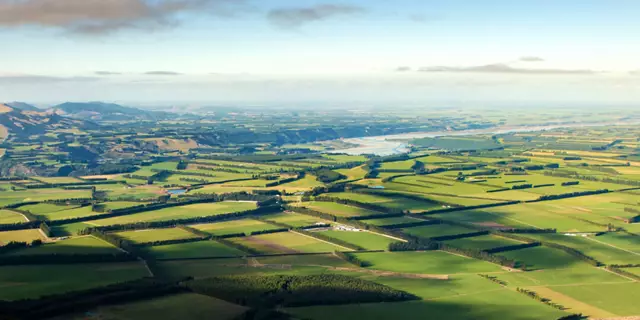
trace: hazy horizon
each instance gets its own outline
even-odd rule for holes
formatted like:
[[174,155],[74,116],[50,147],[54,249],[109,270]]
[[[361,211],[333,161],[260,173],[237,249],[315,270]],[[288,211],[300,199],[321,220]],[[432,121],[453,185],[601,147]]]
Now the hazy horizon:
[[145,103],[165,101],[260,104],[295,103],[307,101],[330,102],[408,102],[421,103],[490,101],[495,102],[586,102],[608,104],[625,104],[640,102],[640,44],[635,39],[640,30],[635,14],[640,11],[640,2],[625,0],[601,1],[552,1],[520,2],[502,0],[482,1],[374,1],[352,0],[327,1],[183,0],[122,0],[100,1],[72,0],[0,0],[0,41],[4,42],[0,72],[0,101],[50,102],[55,101],[123,101]]

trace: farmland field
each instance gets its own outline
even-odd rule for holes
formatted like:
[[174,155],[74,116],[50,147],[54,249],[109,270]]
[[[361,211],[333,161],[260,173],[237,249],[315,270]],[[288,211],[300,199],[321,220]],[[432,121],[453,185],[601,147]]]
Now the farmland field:
[[279,227],[260,221],[251,219],[241,219],[237,220],[234,220],[222,222],[206,224],[200,224],[191,226],[197,229],[216,236],[223,235],[241,233],[250,234],[251,232],[269,230],[274,229],[278,229]]
[[255,203],[247,202],[230,202],[209,203],[203,204],[195,204],[177,207],[168,208],[144,212],[137,214],[92,221],[94,224],[99,225],[121,224],[144,221],[159,221],[207,216],[250,210],[255,208]]
[[78,290],[137,279],[148,275],[147,271],[140,262],[131,262],[127,263],[95,264],[49,265],[7,266],[0,266],[0,286],[11,290],[0,290],[0,300],[14,300],[28,298],[36,298],[40,296],[63,293],[67,291]]
[[336,250],[340,250],[340,247],[314,239],[308,236],[291,232],[282,232],[270,234],[260,235],[243,238],[235,238],[231,239],[233,242],[241,244],[267,254],[306,252],[304,253],[323,252],[332,252]]
[[208,257],[221,257],[242,256],[247,254],[239,250],[211,240],[212,241],[202,241],[186,243],[155,246],[146,249],[154,258],[159,259],[193,258]]
[[[638,115],[627,110],[567,110],[549,107],[539,114],[528,109],[483,107],[477,110],[461,108],[381,108],[354,103],[331,111],[301,104],[295,111],[283,106],[268,107],[257,102],[253,109],[224,104],[197,114],[187,105],[132,111],[123,107],[104,115],[99,111],[74,112],[75,103],[52,113],[35,111],[22,113],[0,103],[0,121],[8,134],[0,144],[0,309],[0,319],[42,318],[42,313],[52,320],[75,319],[321,319],[458,319],[503,320],[573,319],[572,314],[582,314],[585,319],[613,319],[640,316],[636,300],[640,274],[640,167]],[[268,21],[292,16],[274,11]],[[302,6],[296,10],[307,13],[314,10]],[[550,73],[541,63],[539,73]],[[114,107],[100,104],[96,111]],[[187,12],[179,7],[176,18]],[[510,67],[512,76],[521,68]]]

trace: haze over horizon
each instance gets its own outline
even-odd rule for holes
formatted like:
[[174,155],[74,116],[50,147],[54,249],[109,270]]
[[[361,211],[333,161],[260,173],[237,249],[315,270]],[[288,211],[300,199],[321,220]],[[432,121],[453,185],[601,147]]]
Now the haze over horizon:
[[0,101],[52,102],[97,100],[153,103],[162,101],[251,103],[266,104],[308,102],[442,102],[471,103],[478,101],[535,103],[540,102],[604,104],[628,104],[640,101],[640,43],[634,40],[640,29],[635,13],[640,12],[640,2],[627,0],[597,1],[539,1],[531,2],[496,0],[488,1],[374,1],[352,0],[327,1],[183,0],[0,0],[0,40],[3,44],[0,72]]

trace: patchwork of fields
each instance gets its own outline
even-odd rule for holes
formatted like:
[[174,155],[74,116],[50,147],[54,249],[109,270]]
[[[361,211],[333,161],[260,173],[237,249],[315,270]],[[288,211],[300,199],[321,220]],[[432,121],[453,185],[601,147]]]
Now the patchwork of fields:
[[[414,153],[385,157],[316,153],[325,149],[321,143],[281,146],[288,151],[308,148],[315,152],[298,154],[272,153],[242,155],[196,154],[146,162],[129,172],[104,175],[17,177],[0,181],[0,305],[24,310],[28,298],[36,306],[78,304],[79,310],[51,307],[53,319],[154,319],[215,319],[295,317],[305,319],[391,318],[482,319],[578,319],[578,314],[596,319],[640,316],[636,300],[640,290],[640,159],[632,147],[617,148],[585,146],[634,145],[628,132],[603,131],[580,137],[584,129],[471,137],[429,138],[414,141]],[[185,152],[198,146],[194,140],[163,140],[161,149]],[[358,300],[330,301],[305,300],[291,293],[302,288],[317,297],[358,296]],[[251,283],[256,292],[243,292],[240,283]],[[160,144],[158,138],[146,138],[146,142]],[[255,293],[264,290],[278,299]],[[108,302],[94,305],[84,299]]]

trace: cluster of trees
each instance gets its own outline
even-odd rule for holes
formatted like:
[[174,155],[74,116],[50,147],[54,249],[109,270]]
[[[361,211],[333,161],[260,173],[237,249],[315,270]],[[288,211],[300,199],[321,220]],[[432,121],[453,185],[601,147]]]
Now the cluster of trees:
[[265,234],[279,233],[284,232],[288,232],[290,229],[290,227],[282,227],[284,228],[270,229],[256,231],[252,231],[250,234],[251,236]]
[[517,291],[530,297],[543,303],[560,310],[564,310],[566,308],[565,307],[559,304],[552,302],[550,299],[539,296],[536,292],[526,289],[518,287]]
[[269,183],[266,184],[265,187],[271,187],[296,181],[304,178],[305,176],[305,172],[301,172],[295,177],[283,179]]
[[435,241],[445,241],[459,239],[473,237],[485,235],[488,235],[490,232],[486,230],[482,230],[484,231],[478,231],[467,233],[448,235],[433,237],[430,238],[430,240]]
[[395,251],[419,251],[436,250],[440,249],[440,244],[434,241],[428,239],[416,238],[410,238],[410,240],[406,242],[399,241],[390,243],[387,250],[394,252]]
[[532,200],[526,202],[529,202],[544,201],[551,200],[555,200],[575,197],[600,194],[611,192],[607,189],[601,189],[599,190],[586,191],[567,193],[563,194],[549,195],[544,195],[540,196],[537,200]]
[[315,170],[314,173],[317,177],[317,180],[324,183],[331,183],[336,181],[339,180],[347,178],[346,176],[339,173],[335,171],[327,169],[318,169],[320,170]]
[[533,187],[533,184],[522,184],[518,185],[514,185],[510,188],[513,190],[515,190],[528,189]]
[[442,224],[442,221],[438,219],[432,219],[430,220],[425,220],[414,222],[399,223],[379,226],[382,228],[391,229],[398,229],[415,227],[422,226],[438,224]]
[[219,298],[242,306],[265,307],[294,307],[318,305],[329,305],[359,303],[390,302],[414,300],[419,299],[414,295],[379,284],[347,276],[330,274],[300,276],[286,275],[262,276],[227,276],[188,281],[184,285],[194,292]]
[[532,242],[530,243],[518,244],[498,247],[484,250],[486,252],[492,254],[516,250],[533,247],[539,246],[542,244],[539,242]]
[[503,286],[507,286],[508,284],[507,282],[499,279],[497,277],[485,274],[478,274],[479,276],[489,280],[493,282],[497,283]]
[[34,240],[30,243],[24,242],[18,242],[12,241],[2,246],[0,246],[0,254],[1,254],[12,251],[28,248],[32,247],[36,247],[42,245],[42,240],[38,239]]
[[[606,269],[610,271],[620,275],[629,278],[637,280],[635,281],[640,281],[640,277],[636,274],[627,271],[623,269],[622,270],[620,266],[615,266],[611,265],[613,266],[607,266]],[[640,266],[640,265],[633,265],[636,266]]]
[[541,184],[539,185],[534,185],[533,188],[537,188],[546,187],[554,186],[556,184]]
[[564,186],[568,186],[579,185],[580,182],[578,181],[567,181],[569,182],[564,182],[560,185]]

